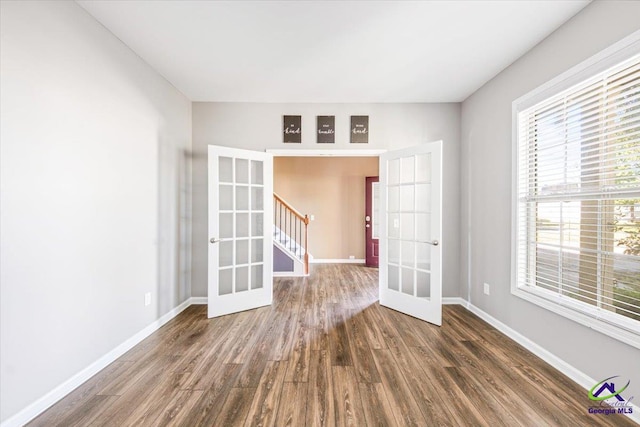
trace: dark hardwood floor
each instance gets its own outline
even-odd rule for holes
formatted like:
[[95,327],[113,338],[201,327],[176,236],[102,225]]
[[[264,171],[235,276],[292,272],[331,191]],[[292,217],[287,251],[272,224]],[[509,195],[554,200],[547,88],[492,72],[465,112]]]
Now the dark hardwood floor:
[[279,426],[393,426],[397,425],[506,426],[634,426],[624,415],[589,415],[587,392],[562,374],[460,306],[444,306],[443,327],[437,327],[380,306],[377,301],[377,270],[359,266],[324,265],[315,267],[309,279],[275,279],[273,306],[207,320],[205,306],[192,306],[33,421],[31,426],[237,426],[248,425]]

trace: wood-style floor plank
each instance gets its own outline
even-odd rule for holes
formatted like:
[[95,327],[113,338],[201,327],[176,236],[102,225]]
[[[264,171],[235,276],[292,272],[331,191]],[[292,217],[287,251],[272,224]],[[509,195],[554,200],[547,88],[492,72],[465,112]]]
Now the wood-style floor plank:
[[213,426],[230,392],[237,380],[238,375],[242,366],[236,365],[220,364],[218,368],[208,377],[207,386],[195,391],[202,391],[201,395],[193,405],[190,410],[176,420],[176,424],[183,427],[202,426]]
[[268,426],[441,426],[634,426],[624,415],[596,416],[587,413],[590,403],[586,390],[461,306],[443,306],[443,326],[438,327],[381,306],[377,300],[378,270],[356,265],[314,265],[310,278],[275,278],[273,305],[208,320],[206,306],[191,306],[29,424],[33,426],[177,426],[190,427],[263,425]]
[[389,402],[387,398],[384,386],[380,383],[360,383],[359,385],[361,398],[366,422],[365,424],[369,426],[383,427],[388,426],[397,425]]
[[166,405],[165,409],[156,420],[155,425],[162,426],[176,426],[181,425],[191,412],[204,393],[202,390],[180,390],[175,395],[170,404]]
[[347,331],[345,315],[337,304],[331,304],[329,311],[330,326],[329,337],[329,345],[332,365],[337,366],[351,366],[352,364],[351,351]]
[[246,419],[245,426],[275,426],[275,420],[279,405],[280,397],[283,385],[287,367],[285,362],[270,361],[265,368],[263,375],[257,388],[249,411]]
[[393,357],[394,361],[403,373],[408,386],[412,390],[415,395],[417,405],[420,409],[425,419],[429,420],[432,425],[444,426],[457,424],[451,421],[456,419],[455,415],[449,410],[450,406],[446,400],[442,399],[440,389],[432,384],[429,378],[425,374],[420,365],[408,347],[404,345],[400,347],[390,347],[389,351]]
[[413,426],[424,426],[428,424],[415,400],[414,392],[410,388],[406,381],[402,371],[394,359],[390,349],[385,350],[373,350],[374,358],[382,378],[382,382],[396,420],[400,425]]
[[295,335],[293,348],[291,356],[289,357],[285,381],[290,382],[308,382],[309,368],[311,349],[310,351],[311,339],[311,331],[303,326],[299,322]]
[[173,404],[176,400],[176,396],[180,393],[181,387],[185,380],[186,374],[182,373],[176,374],[168,371],[167,375],[162,377],[160,382],[152,391],[134,410],[124,422],[127,425],[147,425],[158,424],[154,421],[161,416],[167,408],[167,401]]
[[252,404],[256,389],[250,388],[232,388],[227,397],[221,410],[212,426],[223,426],[236,427],[243,426],[246,420]]
[[336,417],[336,425],[357,427],[365,424],[365,419],[357,379],[352,366],[333,366],[332,369],[335,409]]
[[335,417],[333,393],[333,378],[331,374],[331,364],[327,350],[321,351],[313,351],[311,356],[309,381],[308,386],[307,409],[306,408],[307,420],[306,425],[313,426],[335,426]]
[[275,426],[292,427],[304,426],[306,422],[307,400],[308,384],[301,382],[285,382],[281,391],[280,402],[276,419]]
[[353,360],[359,382],[379,383],[381,380],[375,364],[367,338],[366,327],[364,317],[361,312],[352,312],[345,322],[350,345],[351,345],[350,351],[354,355]]

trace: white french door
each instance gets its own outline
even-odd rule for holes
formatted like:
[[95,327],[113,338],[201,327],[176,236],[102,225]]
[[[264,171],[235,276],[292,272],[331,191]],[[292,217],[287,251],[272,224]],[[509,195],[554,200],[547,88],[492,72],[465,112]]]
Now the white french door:
[[214,317],[268,305],[272,302],[273,251],[272,247],[273,201],[273,159],[271,154],[209,145],[208,150],[208,200],[209,216],[208,287],[208,317]]
[[442,221],[442,141],[431,143],[385,153],[380,156],[380,188],[381,192],[380,227],[380,269],[379,273],[380,295],[380,304],[393,309],[437,325],[441,325],[442,313],[442,244],[441,239]]

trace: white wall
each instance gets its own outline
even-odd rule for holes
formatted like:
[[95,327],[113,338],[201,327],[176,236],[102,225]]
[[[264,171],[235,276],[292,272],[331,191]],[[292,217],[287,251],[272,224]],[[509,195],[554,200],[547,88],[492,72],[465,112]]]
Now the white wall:
[[[296,104],[226,103],[197,103],[193,103],[193,235],[192,290],[193,296],[207,296],[207,258],[208,242],[207,219],[207,145],[211,144],[263,151],[269,149],[388,149],[401,148],[442,139],[444,143],[444,179],[443,255],[443,296],[460,296],[459,229],[459,163],[460,104]],[[336,115],[336,144],[317,144],[315,137],[315,121],[317,115]],[[349,115],[369,115],[370,125],[369,144],[349,144]],[[282,118],[284,114],[302,115],[302,144],[282,144]]]
[[[510,234],[511,208],[512,140],[511,105],[514,100],[631,33],[640,28],[640,2],[609,1],[592,3],[546,39],[468,98],[462,105],[462,147],[461,151],[462,189],[461,248],[465,266],[461,279],[468,284],[470,302],[588,375],[598,380],[615,375],[631,377],[630,395],[640,395],[640,351],[516,297],[510,294]],[[491,296],[483,295],[482,282],[491,284]]]
[[[1,125],[1,216],[1,262],[0,420],[7,419],[75,374],[189,297],[189,225],[179,223],[180,211],[189,216],[191,103],[74,2],[1,2]],[[152,306],[144,307],[144,292],[153,292]]]

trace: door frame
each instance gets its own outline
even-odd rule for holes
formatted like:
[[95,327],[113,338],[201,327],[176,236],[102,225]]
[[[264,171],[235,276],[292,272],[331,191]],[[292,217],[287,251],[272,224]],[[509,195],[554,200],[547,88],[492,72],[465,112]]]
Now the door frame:
[[271,154],[275,157],[379,157],[380,155],[390,150],[386,149],[308,149],[266,149],[265,152]]
[[[380,155],[386,153],[389,149],[266,149],[265,152],[270,154],[274,157],[316,157],[320,158],[325,157],[375,157],[379,159]],[[275,176],[275,167],[273,172]]]

